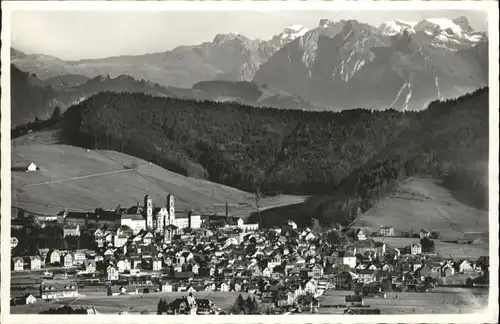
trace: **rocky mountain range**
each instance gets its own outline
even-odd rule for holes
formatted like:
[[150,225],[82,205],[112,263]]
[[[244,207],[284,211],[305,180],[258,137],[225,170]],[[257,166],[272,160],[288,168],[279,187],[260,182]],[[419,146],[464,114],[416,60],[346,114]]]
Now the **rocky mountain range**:
[[[327,19],[321,19],[317,27],[310,30],[298,25],[287,28],[281,33],[268,40],[253,40],[239,34],[221,34],[214,36],[213,41],[191,46],[180,46],[170,51],[141,55],[74,61],[65,61],[55,57],[37,54],[27,55],[15,49],[11,51],[11,63],[53,87],[81,86],[93,78],[106,75],[108,80],[128,75],[140,82],[154,83],[160,87],[178,90],[166,91],[167,95],[179,92],[188,97],[193,97],[196,92],[192,87],[200,82],[209,81],[254,81],[263,93],[272,88],[272,94],[250,104],[265,104],[272,103],[274,107],[336,110],[356,108],[383,109],[391,107],[400,110],[418,110],[424,108],[431,100],[455,97],[487,85],[488,75],[488,42],[486,34],[473,31],[465,16],[453,20],[443,19],[426,19],[417,22],[391,21],[375,27],[354,20],[333,22]],[[234,82],[218,82],[215,87],[225,93],[224,85],[234,90]],[[209,100],[214,98],[214,86],[210,88]],[[223,100],[231,100],[232,96],[218,95]]]
[[166,86],[189,88],[198,82],[214,80],[251,81],[260,65],[267,60],[284,45],[305,33],[308,29],[297,25],[286,29],[268,41],[250,39],[242,35],[233,33],[216,35],[211,42],[190,46],[180,46],[170,51],[134,56],[122,56],[99,59],[72,61],[65,61],[53,56],[36,54],[32,55],[27,55],[15,49],[11,50],[11,62],[22,70],[34,74],[42,80],[67,74],[82,75],[91,78],[101,75],[108,75],[113,78],[124,74],[139,79],[145,79]]
[[431,100],[456,97],[487,85],[488,44],[486,34],[474,32],[464,16],[452,21],[445,19],[428,19],[417,22],[408,22],[396,21],[384,23],[379,27],[375,27],[355,21],[344,21],[334,22],[327,20],[321,20],[319,26],[284,46],[260,67],[253,80],[258,84],[267,84],[288,92],[296,94],[309,101],[317,102],[336,110],[358,108],[382,109],[386,108],[418,110],[424,109]]

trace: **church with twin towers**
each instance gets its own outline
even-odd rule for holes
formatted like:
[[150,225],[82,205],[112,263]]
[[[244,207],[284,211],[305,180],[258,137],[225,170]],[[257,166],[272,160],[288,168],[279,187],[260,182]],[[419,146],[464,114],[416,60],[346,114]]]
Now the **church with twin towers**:
[[176,216],[175,207],[175,199],[173,195],[169,194],[166,197],[166,201],[164,206],[158,207],[154,205],[152,198],[148,195],[145,196],[143,206],[138,203],[137,205],[128,209],[121,217],[121,225],[130,227],[136,234],[142,230],[149,230],[160,235],[166,235],[165,231],[171,231],[176,229],[191,228],[195,229],[200,228],[202,223],[200,215],[194,215],[191,211],[186,214],[184,213],[178,213]]

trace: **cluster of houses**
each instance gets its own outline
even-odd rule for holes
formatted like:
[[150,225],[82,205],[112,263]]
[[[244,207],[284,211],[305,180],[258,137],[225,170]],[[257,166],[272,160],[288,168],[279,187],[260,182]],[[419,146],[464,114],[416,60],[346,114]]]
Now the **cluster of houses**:
[[459,274],[478,276],[484,271],[484,261],[452,260],[440,258],[435,255],[423,253],[420,244],[414,244],[406,252],[367,237],[363,230],[357,230],[355,241],[342,245],[333,245],[307,228],[300,229],[294,222],[288,221],[283,226],[260,230],[253,225],[247,226],[241,218],[235,223],[216,228],[200,226],[179,228],[167,216],[163,232],[168,236],[161,236],[156,228],[136,230],[124,224],[115,230],[97,228],[93,234],[98,250],[75,250],[71,251],[40,249],[40,255],[14,258],[13,271],[36,270],[55,266],[73,270],[77,273],[74,280],[44,280],[40,286],[40,299],[70,298],[78,295],[78,286],[92,283],[102,285],[103,291],[109,295],[134,294],[155,291],[169,292],[236,291],[255,293],[262,296],[262,300],[281,305],[291,305],[304,295],[318,296],[328,289],[351,290],[357,285],[385,284],[384,289],[402,289],[429,285],[429,278],[434,280]]
[[[166,206],[156,208],[146,194],[143,206],[138,205],[127,209],[118,208],[119,220],[115,228],[96,228],[92,233],[96,249],[65,250],[61,249],[40,249],[38,255],[13,258],[12,271],[40,270],[50,268],[65,269],[76,274],[71,278],[45,278],[39,286],[39,298],[46,299],[72,298],[78,296],[78,287],[91,284],[103,286],[103,295],[137,294],[155,291],[170,292],[229,291],[254,293],[262,297],[262,301],[284,306],[292,305],[305,296],[317,297],[328,289],[351,290],[358,285],[377,285],[382,289],[415,289],[428,286],[440,278],[451,277],[457,274],[480,276],[484,271],[487,260],[480,258],[476,261],[443,259],[432,253],[423,253],[421,244],[415,243],[404,249],[394,248],[383,242],[372,239],[362,230],[355,231],[355,239],[345,244],[330,244],[324,235],[315,233],[308,228],[298,228],[293,221],[268,229],[259,229],[258,224],[247,224],[241,219],[216,226],[208,226],[199,215],[189,212],[185,218],[175,214],[174,196],[168,195]],[[80,225],[68,225],[63,228],[63,236],[80,236]],[[381,226],[378,236],[395,236],[394,226]],[[24,303],[37,302],[33,292],[24,296]],[[430,232],[423,230],[419,233],[421,238],[428,237]],[[15,247],[17,239],[13,236],[10,246]],[[314,305],[319,306],[317,300],[313,298]],[[338,229],[339,236],[344,234]]]

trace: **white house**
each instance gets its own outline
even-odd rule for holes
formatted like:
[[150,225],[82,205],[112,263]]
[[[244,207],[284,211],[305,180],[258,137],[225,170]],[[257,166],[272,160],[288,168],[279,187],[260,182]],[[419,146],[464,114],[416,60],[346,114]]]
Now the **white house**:
[[221,283],[220,287],[220,291],[223,291],[228,292],[229,290],[229,285],[227,283],[223,282],[224,283]]
[[116,264],[116,268],[117,267],[119,273],[123,273],[124,271],[128,270],[127,267],[125,260],[121,259],[123,260],[119,260]]
[[162,268],[162,260],[160,259],[154,259],[152,262],[152,270],[155,271],[160,271]]
[[72,236],[80,236],[80,228],[78,224],[74,225],[66,225],[63,229],[63,237]]
[[41,268],[41,257],[37,255],[30,257],[30,269],[33,270],[40,270]]
[[70,253],[68,253],[64,255],[62,259],[64,267],[72,267],[73,265],[73,255]]
[[357,238],[359,241],[366,240],[366,233],[361,229],[360,229],[357,234]]
[[315,294],[317,290],[317,281],[314,279],[312,279],[308,281],[305,286],[304,291],[310,293]]
[[356,267],[356,263],[357,261],[356,256],[350,253],[345,253],[342,259],[342,264],[344,265],[348,265],[351,269]]
[[171,289],[173,289],[172,284],[168,282],[163,282],[165,283],[160,283],[160,288],[161,292],[170,292],[174,291]]
[[467,260],[463,260],[459,265],[459,273],[469,274],[474,272],[474,269],[472,263]]
[[268,267],[267,267],[262,271],[262,275],[265,277],[271,277],[272,273],[272,270]]
[[394,230],[394,226],[390,225],[382,225],[384,226],[380,226],[379,234],[382,236],[394,236],[395,232]]
[[20,271],[24,270],[24,262],[22,258],[18,257],[19,258],[14,258],[13,263],[14,272],[15,271]]
[[422,253],[422,247],[420,243],[416,243],[411,245],[411,254],[413,255],[417,255]]
[[25,304],[27,305],[34,304],[36,303],[36,299],[32,294],[27,294],[24,298],[25,300]]
[[109,265],[106,270],[107,274],[108,281],[109,280],[118,280],[119,276],[118,270],[115,266],[111,265]]
[[30,172],[37,171],[38,169],[37,165],[33,162],[31,162],[28,166],[26,172]]
[[49,255],[49,263],[51,264],[60,263],[61,259],[61,255],[59,251],[60,250],[52,250]]

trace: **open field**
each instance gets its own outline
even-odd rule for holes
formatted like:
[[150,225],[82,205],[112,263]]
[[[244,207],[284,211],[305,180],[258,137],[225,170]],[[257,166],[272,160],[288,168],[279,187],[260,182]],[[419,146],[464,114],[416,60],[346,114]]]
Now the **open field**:
[[[374,308],[380,308],[383,314],[406,314],[414,312],[418,314],[431,313],[441,314],[452,313],[469,313],[480,310],[487,306],[488,291],[483,289],[449,288],[440,287],[431,292],[421,293],[398,292],[394,293],[386,293],[386,298],[376,297],[364,297],[364,304]],[[176,298],[186,296],[186,292],[172,292],[170,293],[153,293],[140,295],[118,296],[109,297],[105,296],[88,296],[65,300],[46,302],[39,300],[36,305],[26,305],[11,307],[11,314],[34,314],[53,307],[69,305],[74,308],[95,306],[99,313],[117,313],[121,311],[137,312],[146,311],[150,313],[156,313],[157,302],[161,298],[165,298],[169,302]],[[322,306],[319,313],[326,314],[342,314],[345,308],[329,308],[324,306],[340,304],[345,304],[345,296],[352,295],[353,291],[345,291],[327,290],[319,299]],[[239,292],[198,292],[194,295],[200,298],[209,297],[220,309],[226,309],[232,306]],[[241,293],[245,298],[249,294]]]
[[[223,214],[225,210],[225,203],[229,203],[229,212],[231,216],[245,217],[256,210],[254,195],[234,188],[204,180],[187,177],[167,170],[143,160],[124,154],[113,151],[95,150],[87,150],[73,146],[45,143],[41,141],[31,141],[24,138],[13,140],[12,155],[12,167],[20,166],[35,162],[41,170],[34,172],[12,172],[12,205],[34,213],[53,215],[65,208],[69,210],[93,210],[98,207],[107,209],[115,208],[120,204],[124,206],[131,206],[142,200],[146,193],[150,195],[156,205],[165,205],[167,192],[176,196],[176,209],[183,212],[192,209],[198,212]],[[281,195],[281,196],[262,198],[259,205],[264,208],[302,202],[306,197]],[[137,168],[129,169],[135,163]]]
[[[157,308],[157,304],[160,298],[165,298],[168,303],[177,298],[188,296],[186,292],[168,292],[166,293],[154,293],[139,295],[112,296],[86,297],[49,302],[38,300],[36,305],[26,305],[11,307],[11,314],[36,314],[43,310],[55,307],[59,307],[65,305],[69,305],[74,308],[82,307],[87,308],[94,306],[99,313],[117,313],[123,311],[135,312],[146,311],[152,314],[156,314]],[[235,300],[240,293],[236,292],[198,292],[194,294],[198,298],[203,298],[208,297],[215,305],[221,309],[226,309],[232,306]],[[241,293],[246,298],[249,294]]]
[[[386,293],[386,298],[378,297],[363,297],[364,305],[370,305],[371,308],[377,308],[381,309],[382,314],[406,314],[415,312],[421,314],[426,313],[455,314],[460,312],[467,313],[478,311],[487,306],[488,295],[487,290],[483,290],[477,295],[478,290],[470,289],[461,289],[447,290],[447,288],[441,288],[440,290],[431,292],[421,293],[400,292],[394,293]],[[322,306],[341,304],[345,304],[345,296],[354,294],[352,291],[342,291],[328,290],[319,299]],[[342,314],[345,308],[331,308],[321,307],[319,313],[327,314]]]
[[353,226],[364,227],[371,231],[375,231],[382,225],[394,225],[396,231],[410,231],[417,232],[422,228],[438,231],[442,240],[457,240],[457,235],[466,231],[483,232],[488,233],[488,211],[478,209],[465,205],[457,200],[452,193],[442,186],[439,180],[428,178],[412,178],[401,184],[399,190],[383,199],[374,207],[364,214]]

